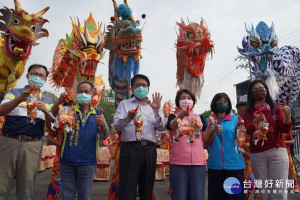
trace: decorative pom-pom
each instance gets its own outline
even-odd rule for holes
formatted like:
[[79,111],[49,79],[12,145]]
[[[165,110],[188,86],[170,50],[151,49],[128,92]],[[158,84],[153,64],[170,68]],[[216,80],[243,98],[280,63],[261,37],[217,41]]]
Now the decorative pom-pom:
[[146,14],[142,14],[142,18],[145,19],[146,18]]
[[112,22],[115,21],[115,17],[112,16],[110,19]]

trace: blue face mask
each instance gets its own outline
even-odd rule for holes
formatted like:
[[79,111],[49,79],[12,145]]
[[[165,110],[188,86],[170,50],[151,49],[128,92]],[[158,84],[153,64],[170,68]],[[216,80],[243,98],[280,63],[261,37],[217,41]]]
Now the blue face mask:
[[45,80],[37,76],[34,76],[30,75],[28,80],[28,84],[32,87],[35,85],[36,85],[36,89],[37,87],[38,89],[44,86]]
[[83,93],[79,93],[81,94],[77,94],[77,100],[79,104],[84,105],[89,104],[91,101],[91,95],[89,94]]
[[134,91],[134,95],[139,99],[144,99],[148,94],[148,88],[146,87],[141,87],[143,86],[140,87],[135,89]]

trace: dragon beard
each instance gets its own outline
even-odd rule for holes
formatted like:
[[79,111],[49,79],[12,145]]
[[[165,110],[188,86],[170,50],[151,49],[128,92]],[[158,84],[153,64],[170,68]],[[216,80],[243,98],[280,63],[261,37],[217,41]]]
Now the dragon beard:
[[[191,90],[199,100],[204,83],[204,76],[202,72],[199,76],[195,76],[195,75],[191,73],[190,68],[204,68],[201,70],[205,70],[204,69],[205,58],[197,58],[202,60],[199,63],[199,60],[191,64],[191,60],[193,60],[194,59],[190,57],[185,54],[185,53],[178,51],[177,54],[177,84],[179,88],[187,88]],[[189,67],[189,62],[191,65],[191,67]]]

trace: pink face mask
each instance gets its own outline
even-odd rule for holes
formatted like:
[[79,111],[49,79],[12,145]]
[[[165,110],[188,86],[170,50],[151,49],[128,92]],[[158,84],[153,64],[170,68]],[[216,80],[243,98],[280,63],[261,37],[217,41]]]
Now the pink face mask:
[[179,101],[180,107],[182,109],[186,109],[189,104],[189,108],[192,109],[193,105],[193,100],[187,99],[183,99]]

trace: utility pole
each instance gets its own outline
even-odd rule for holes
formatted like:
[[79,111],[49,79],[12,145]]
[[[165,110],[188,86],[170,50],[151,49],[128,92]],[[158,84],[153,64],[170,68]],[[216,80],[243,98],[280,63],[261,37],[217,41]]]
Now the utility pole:
[[249,76],[250,74],[249,78],[250,76],[250,81],[252,81],[253,76],[251,72],[251,67],[252,67],[251,63],[245,56],[241,55],[240,55],[235,58],[235,62],[237,60],[243,61],[243,63],[237,66],[236,69],[240,68],[248,70],[247,69],[249,70]]

